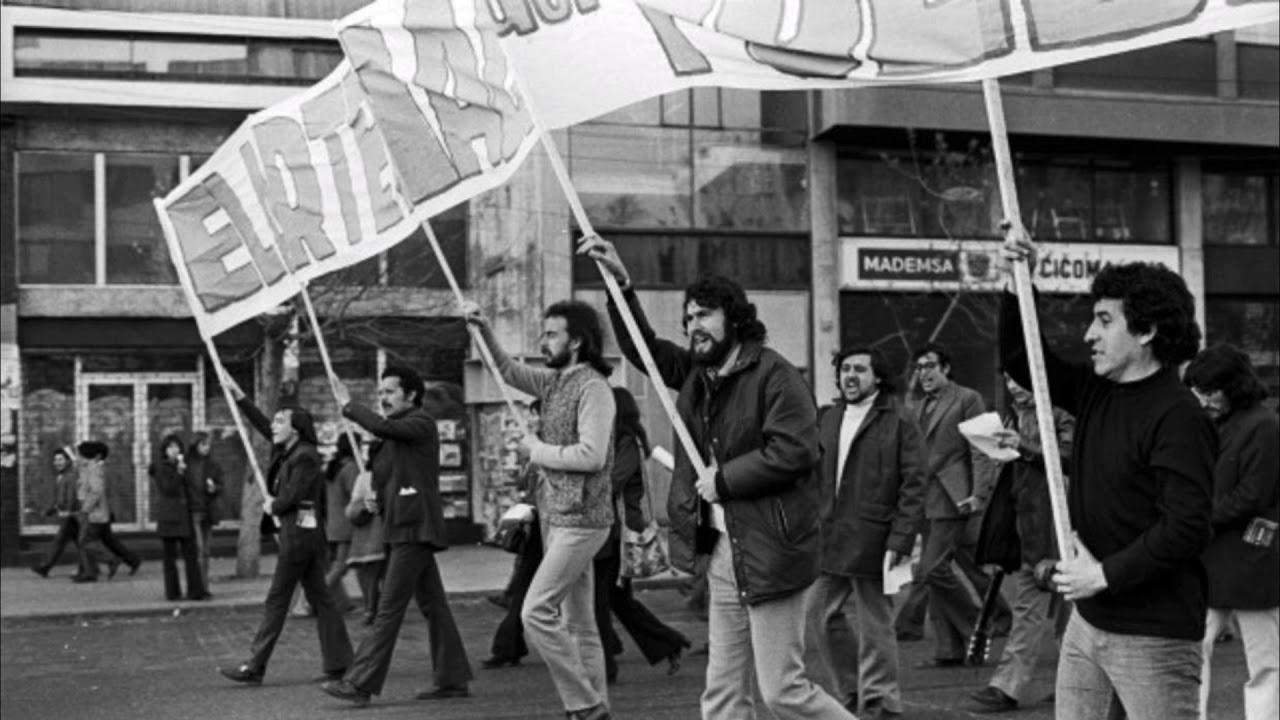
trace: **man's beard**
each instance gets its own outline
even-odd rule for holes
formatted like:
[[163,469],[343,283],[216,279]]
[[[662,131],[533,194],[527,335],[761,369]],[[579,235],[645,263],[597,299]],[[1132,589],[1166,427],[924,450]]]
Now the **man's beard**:
[[858,382],[851,387],[847,384],[841,388],[843,398],[846,403],[851,404],[856,404],[864,400],[875,392],[876,386],[874,385],[867,387]]
[[[728,333],[724,339],[717,341],[708,334],[704,333],[699,333],[690,338],[690,350],[695,364],[705,367],[713,367],[719,365],[728,354],[734,343],[734,336]],[[695,350],[696,340],[703,338],[710,342],[710,347],[705,351]]]
[[567,347],[558,353],[551,354],[546,350],[544,350],[544,357],[546,357],[546,367],[553,369],[558,369],[563,368],[569,365],[571,360],[571,353]]

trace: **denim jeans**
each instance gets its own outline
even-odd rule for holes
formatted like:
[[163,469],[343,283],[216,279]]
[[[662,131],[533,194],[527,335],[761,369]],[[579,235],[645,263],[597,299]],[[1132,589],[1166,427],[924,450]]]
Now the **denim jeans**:
[[526,595],[521,616],[529,643],[538,650],[548,668],[566,711],[577,711],[608,703],[604,656],[595,620],[593,576],[593,558],[608,538],[610,529],[548,526],[544,534],[544,554]]
[[1201,661],[1201,641],[1111,633],[1092,626],[1076,611],[1072,615],[1063,638],[1056,683],[1056,719],[1061,720],[1110,720],[1121,716],[1118,711],[1122,708],[1130,720],[1195,720],[1198,716]]
[[[758,717],[775,717],[779,720],[853,720],[854,716],[806,676],[803,660],[807,591],[747,606],[740,601],[733,566],[731,542],[722,534],[715,547],[708,571],[709,593],[709,653],[705,689],[701,699],[702,717],[706,720],[751,720]],[[767,710],[757,712],[754,702],[754,686],[758,688]]]
[[1210,668],[1215,642],[1232,614],[1238,621],[1248,671],[1248,679],[1244,687],[1244,720],[1276,720],[1280,713],[1280,608],[1254,610],[1210,609],[1207,616],[1206,634],[1203,644],[1203,663],[1200,719],[1206,720],[1210,678]]

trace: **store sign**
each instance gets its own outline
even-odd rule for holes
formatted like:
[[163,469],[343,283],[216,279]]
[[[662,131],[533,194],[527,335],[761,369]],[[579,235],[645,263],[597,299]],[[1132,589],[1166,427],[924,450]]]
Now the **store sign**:
[[[841,287],[848,290],[882,289],[908,291],[953,291],[957,290],[994,291],[1004,287],[1005,279],[1000,263],[1000,241],[961,241],[860,237],[841,239]],[[1107,265],[1141,262],[1162,264],[1176,271],[1180,271],[1180,255],[1178,247],[1163,245],[1124,245],[1081,243],[1041,243],[1033,278],[1038,288],[1045,292],[1068,293],[1087,293],[1094,277]]]

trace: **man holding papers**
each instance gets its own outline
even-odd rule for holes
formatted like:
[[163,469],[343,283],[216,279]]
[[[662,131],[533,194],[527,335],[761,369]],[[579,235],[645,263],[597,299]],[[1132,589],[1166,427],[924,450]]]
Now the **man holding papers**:
[[[869,349],[846,349],[833,359],[841,398],[822,412],[819,421],[819,477],[823,500],[821,574],[808,595],[810,625],[805,664],[811,677],[861,718],[895,717],[901,713],[897,641],[894,633],[892,607],[885,591],[885,569],[909,563],[917,529],[923,514],[925,485],[924,443],[914,422],[904,416],[893,393],[893,371],[879,352]],[[852,627],[843,607],[852,596],[854,613]]]

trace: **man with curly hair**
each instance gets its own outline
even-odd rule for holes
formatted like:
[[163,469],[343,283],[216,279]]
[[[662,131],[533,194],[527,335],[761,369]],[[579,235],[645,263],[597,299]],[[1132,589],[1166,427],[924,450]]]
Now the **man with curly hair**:
[[[1205,570],[1200,557],[1210,541],[1212,473],[1217,446],[1214,430],[1193,394],[1180,382],[1177,366],[1195,356],[1201,338],[1192,296],[1182,278],[1167,268],[1155,264],[1134,263],[1105,267],[1092,281],[1093,318],[1083,338],[1091,350],[1091,362],[1072,365],[1045,349],[1045,366],[1052,402],[1078,418],[1070,461],[1075,471],[1068,492],[1069,514],[1076,532],[1074,557],[1059,562],[1051,580],[1055,589],[1077,605],[1063,637],[1056,684],[1056,715],[1063,720],[1101,720],[1114,716],[1119,704],[1132,720],[1193,720],[1198,714],[1201,647],[1207,607]],[[1000,346],[1003,363],[1010,376],[1025,387],[1032,386],[1016,298],[1006,292],[1000,316]],[[1010,232],[1003,250],[1012,277],[1013,262],[1029,261],[1035,267],[1035,247],[1021,229]]]
[[[811,391],[798,370],[777,352],[765,347],[766,329],[739,284],[723,276],[703,276],[686,289],[681,315],[687,346],[659,338],[646,321],[626,269],[612,244],[593,234],[582,239],[578,252],[597,260],[618,282],[646,345],[651,349],[663,386],[678,390],[677,408],[707,469],[700,472],[679,445],[668,499],[671,561],[678,569],[693,572],[696,556],[709,556],[709,657],[701,703],[702,718],[737,720],[773,715],[781,720],[853,718],[852,714],[807,677],[803,661],[806,591],[819,575],[820,539],[819,507],[821,494],[812,473],[819,456],[816,408]],[[612,300],[608,308],[620,349],[634,367],[642,367],[637,350]],[[767,709],[754,706],[757,689]]]

